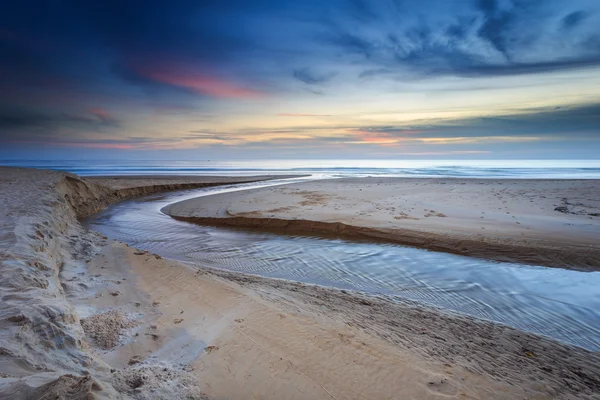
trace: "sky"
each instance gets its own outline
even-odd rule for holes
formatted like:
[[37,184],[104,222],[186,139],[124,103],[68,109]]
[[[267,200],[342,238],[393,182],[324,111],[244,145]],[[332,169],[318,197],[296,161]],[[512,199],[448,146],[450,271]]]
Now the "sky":
[[0,2],[0,159],[276,159],[280,158],[491,159],[600,159],[600,0],[214,0],[118,1],[21,0]]

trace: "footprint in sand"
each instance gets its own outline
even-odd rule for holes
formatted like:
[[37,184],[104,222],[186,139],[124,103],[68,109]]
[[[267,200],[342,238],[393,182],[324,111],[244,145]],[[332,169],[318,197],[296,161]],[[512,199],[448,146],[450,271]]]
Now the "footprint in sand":
[[456,395],[458,391],[455,385],[448,378],[434,377],[429,379],[429,380],[425,386],[427,390],[433,394],[442,396],[443,397],[452,397]]

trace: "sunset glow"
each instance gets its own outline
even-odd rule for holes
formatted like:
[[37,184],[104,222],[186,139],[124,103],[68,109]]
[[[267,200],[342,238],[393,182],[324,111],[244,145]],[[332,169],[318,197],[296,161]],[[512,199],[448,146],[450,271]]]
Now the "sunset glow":
[[438,157],[454,154],[468,157],[513,158],[594,158],[600,142],[600,51],[596,26],[600,26],[600,3],[585,0],[520,2],[512,0],[450,2],[442,1],[348,1],[288,3],[269,0],[209,3],[178,0],[173,4],[95,3],[70,7],[69,2],[51,6],[37,5],[38,14],[30,15],[28,5],[14,2],[0,5],[0,128],[2,157],[22,157],[26,147],[52,157],[96,157],[155,158],[160,150],[173,150],[169,157],[197,159],[239,157],[300,157],[308,151],[319,158]]

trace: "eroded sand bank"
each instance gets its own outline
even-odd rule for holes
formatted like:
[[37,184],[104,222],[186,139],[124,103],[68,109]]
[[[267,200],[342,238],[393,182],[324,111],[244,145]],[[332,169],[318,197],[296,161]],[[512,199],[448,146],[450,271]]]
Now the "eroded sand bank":
[[62,395],[68,399],[94,392],[101,396],[118,397],[111,384],[101,385],[111,379],[110,366],[90,354],[78,317],[66,296],[71,280],[62,278],[69,271],[77,271],[78,276],[85,276],[85,264],[99,249],[97,245],[100,236],[82,229],[77,219],[104,208],[109,204],[130,197],[170,190],[194,188],[226,183],[238,183],[274,178],[269,176],[235,178],[175,177],[167,182],[156,177],[129,177],[125,180],[111,178],[109,183],[94,179],[82,179],[75,175],[61,172],[5,167],[0,169],[0,264],[0,398],[36,398],[42,396]]
[[188,200],[168,206],[163,211],[174,217],[204,224],[273,229],[289,233],[332,233],[364,238],[389,241],[433,250],[505,261],[584,270],[600,270],[600,181],[590,180],[420,179],[394,178],[354,178],[317,181],[222,194]]
[[99,209],[120,198],[145,193],[148,188],[123,192],[66,173],[2,168],[2,228],[0,286],[0,398],[86,398],[90,395],[101,398],[330,399],[437,399],[442,398],[503,399],[599,398],[600,355],[498,325],[448,314],[411,304],[400,304],[343,291],[192,267],[132,248],[82,229],[75,218]]

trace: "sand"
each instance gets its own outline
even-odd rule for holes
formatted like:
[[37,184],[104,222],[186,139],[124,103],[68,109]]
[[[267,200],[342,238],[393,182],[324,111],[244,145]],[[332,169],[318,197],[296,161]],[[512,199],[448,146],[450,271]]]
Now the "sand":
[[211,178],[176,178],[166,181],[160,177],[129,177],[120,183],[111,178],[112,184],[107,186],[95,183],[96,179],[82,179],[75,175],[61,172],[2,167],[0,171],[0,297],[0,398],[35,398],[42,395],[52,398],[56,395],[71,393],[67,398],[85,398],[90,394],[105,397],[115,398],[119,396],[110,383],[111,367],[90,352],[78,315],[66,295],[73,290],[86,290],[85,284],[80,285],[76,278],[85,274],[85,264],[99,249],[97,243],[100,236],[83,229],[77,219],[102,209],[109,204],[126,198],[163,191],[270,179],[275,177]]
[[196,384],[206,398],[315,399],[437,399],[441,398],[506,399],[595,398],[600,388],[600,355],[500,325],[445,313],[413,304],[400,304],[379,298],[314,286],[207,269],[157,257],[116,242],[108,241],[103,251],[87,264],[90,290],[74,295],[71,300],[81,316],[115,309],[127,315],[138,315],[138,325],[121,339],[122,344],[108,350],[97,347],[101,358],[119,371],[161,362],[177,366],[187,366],[186,379]]
[[0,200],[3,205],[0,283],[0,399],[70,398],[327,399],[556,399],[599,399],[600,355],[496,324],[444,313],[438,310],[333,289],[212,270],[173,261],[107,239],[80,226],[76,219],[119,199],[147,191],[111,188],[69,174],[6,168],[0,169]]
[[[435,366],[379,338],[369,335],[346,321],[329,318],[304,306],[299,309],[268,298],[277,295],[277,286],[258,286],[267,292],[261,296],[251,285],[220,278],[205,270],[199,271],[175,262],[156,258],[152,254],[136,255],[137,251],[117,243],[113,243],[88,265],[89,271],[100,280],[123,279],[117,286],[124,295],[110,296],[115,284],[98,285],[95,291],[73,301],[76,306],[101,310],[109,308],[140,315],[140,326],[129,334],[123,345],[101,353],[102,358],[115,368],[127,368],[131,360],[152,363],[159,361],[190,366],[189,378],[195,378],[207,398],[317,399],[390,398],[399,393],[421,398],[434,398],[433,392],[439,389],[457,395],[459,391],[482,399],[491,394],[490,388],[507,390],[503,385],[469,372],[462,368]],[[483,388],[477,389],[464,384],[465,380]]]
[[510,262],[583,270],[600,270],[600,180],[436,179],[410,178],[355,178],[350,179],[324,180],[222,194],[188,200],[165,207],[163,211],[174,217],[204,224],[233,226],[275,230],[288,233],[333,234],[387,241],[433,250]]

